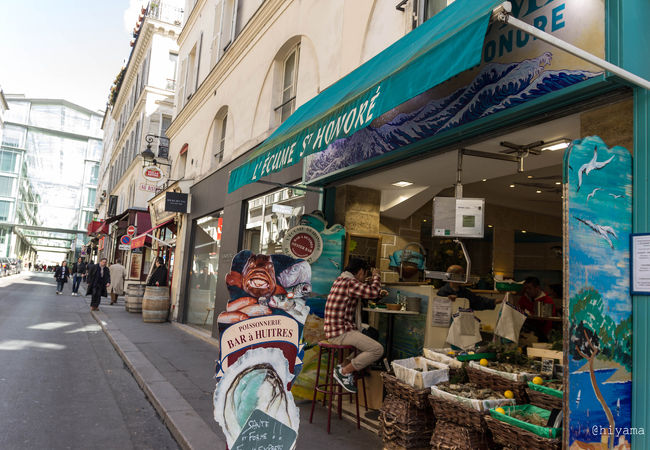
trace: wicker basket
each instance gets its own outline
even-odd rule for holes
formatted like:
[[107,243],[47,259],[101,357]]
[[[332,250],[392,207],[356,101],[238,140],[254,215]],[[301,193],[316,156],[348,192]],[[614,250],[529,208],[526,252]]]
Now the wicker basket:
[[501,421],[486,415],[485,420],[487,425],[492,434],[492,437],[495,443],[502,445],[506,448],[523,449],[550,450],[559,450],[561,447],[561,439],[556,439],[544,438],[533,433],[513,425]]
[[400,381],[395,377],[384,372],[382,375],[384,387],[386,390],[387,395],[393,395],[408,401],[417,408],[424,409],[429,407],[428,396],[430,392],[430,389],[417,389],[407,384]]
[[528,397],[526,392],[527,388],[527,382],[521,381],[513,381],[490,372],[480,370],[468,365],[466,369],[468,377],[471,382],[483,387],[492,389],[498,392],[503,392],[510,389],[514,394],[517,404],[523,404],[528,403]]
[[470,427],[462,426],[450,422],[442,421],[438,421],[434,430],[430,443],[432,449],[451,450],[464,450],[471,449],[486,450],[494,448],[488,436],[485,432],[475,430]]
[[563,401],[561,398],[557,397],[541,392],[534,390],[535,389],[526,388],[526,391],[529,398],[529,403],[538,407],[549,410],[556,409],[562,409],[563,405]]
[[472,427],[478,430],[486,430],[486,426],[484,418],[487,412],[481,412],[463,405],[463,404],[438,397],[429,396],[430,403],[432,407],[434,415],[437,420],[464,426]]
[[433,424],[414,426],[410,424],[406,425],[390,420],[382,414],[379,419],[381,426],[381,435],[383,443],[392,443],[404,448],[417,448],[426,447],[429,442],[430,437],[433,430]]
[[387,422],[395,422],[399,424],[403,427],[415,428],[425,426],[433,427],[434,418],[433,412],[430,407],[424,408],[418,408],[414,406],[408,401],[393,395],[388,395],[384,400],[381,411]]

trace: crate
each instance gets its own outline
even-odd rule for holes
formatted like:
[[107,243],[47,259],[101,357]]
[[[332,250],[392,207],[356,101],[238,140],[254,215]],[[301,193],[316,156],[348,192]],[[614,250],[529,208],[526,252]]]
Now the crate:
[[[423,357],[414,357],[410,358],[397,360],[392,361],[392,365],[396,378],[409,385],[419,389],[427,388],[436,384],[449,381],[449,366],[445,364],[427,359]],[[415,370],[420,368],[422,371]]]

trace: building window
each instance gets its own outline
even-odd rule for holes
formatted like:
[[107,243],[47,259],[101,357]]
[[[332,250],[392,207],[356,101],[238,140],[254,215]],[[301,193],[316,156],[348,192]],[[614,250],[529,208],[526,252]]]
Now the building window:
[[[193,224],[194,247],[192,248],[191,267],[188,281],[189,289],[189,298],[187,311],[187,323],[200,326],[212,330],[212,317],[209,312],[214,309],[216,290],[216,285],[219,267],[219,258],[221,242],[223,221],[223,211],[197,219]],[[231,268],[225,267],[226,272]]]
[[294,112],[295,108],[296,91],[299,57],[299,45],[285,58],[283,65],[282,91],[281,102],[277,109],[280,109],[281,122],[283,122]]
[[2,135],[2,145],[7,147],[20,148],[24,148],[25,132],[25,128],[9,125],[5,125]]
[[85,207],[92,207],[95,205],[96,193],[96,188],[87,188],[86,192],[86,196]]
[[223,159],[225,147],[228,117],[228,107],[222,107],[215,119],[213,132],[214,152],[215,162],[220,163]]
[[455,0],[422,0],[418,5],[418,25],[420,25],[432,17],[440,12]]
[[158,157],[167,159],[169,155],[169,139],[166,134],[166,132],[170,125],[172,120],[170,116],[163,115],[162,117],[160,135],[164,139],[159,139],[158,148]]
[[4,172],[15,173],[17,170],[18,153],[16,152],[4,150],[0,150],[0,172]]
[[176,80],[177,63],[178,59],[178,54],[169,52],[168,73],[166,83],[166,89],[173,91],[175,90]]
[[0,176],[0,196],[7,197],[12,197],[14,192],[14,182],[15,178],[11,177],[4,176]]
[[12,202],[8,201],[0,200],[0,220],[4,221],[8,221],[11,214],[11,208]]

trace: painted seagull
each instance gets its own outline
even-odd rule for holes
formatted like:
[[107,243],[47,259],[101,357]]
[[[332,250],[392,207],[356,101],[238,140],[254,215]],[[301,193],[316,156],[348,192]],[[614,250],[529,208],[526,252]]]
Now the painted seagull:
[[622,195],[610,193],[608,194],[614,198],[615,199],[622,198],[625,196],[621,194]]
[[589,220],[584,219],[574,216],[574,218],[583,223],[592,229],[596,233],[600,235],[603,239],[607,241],[612,249],[614,248],[611,238],[619,239],[614,229],[610,226],[603,226],[595,224]]
[[[602,188],[595,188],[587,197],[587,201],[588,201],[594,196],[597,191],[602,190]],[[612,195],[611,193],[610,195]]]
[[594,147],[594,153],[593,157],[589,163],[582,165],[578,171],[578,179],[579,183],[578,184],[577,191],[579,191],[582,184],[582,178],[583,174],[588,175],[593,170],[598,170],[603,168],[613,160],[615,156],[610,157],[608,160],[600,162],[597,161],[597,149],[598,148]]

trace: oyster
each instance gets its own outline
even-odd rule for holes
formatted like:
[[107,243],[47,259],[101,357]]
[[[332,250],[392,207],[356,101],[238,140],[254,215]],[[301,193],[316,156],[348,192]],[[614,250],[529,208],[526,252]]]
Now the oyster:
[[299,412],[294,402],[293,397],[286,387],[293,377],[289,370],[288,363],[280,349],[262,347],[249,350],[232,365],[228,369],[217,385],[214,395],[214,418],[220,425],[227,439],[228,446],[232,447],[251,413],[256,409],[260,410],[298,432],[299,422]]

